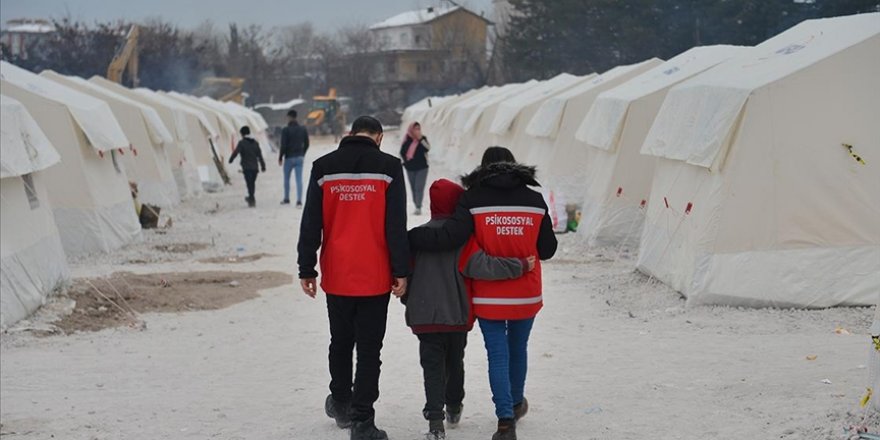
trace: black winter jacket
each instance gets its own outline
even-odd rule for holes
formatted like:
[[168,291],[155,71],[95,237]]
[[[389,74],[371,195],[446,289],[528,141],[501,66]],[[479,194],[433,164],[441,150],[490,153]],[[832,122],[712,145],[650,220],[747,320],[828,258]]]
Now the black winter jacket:
[[259,144],[254,138],[246,137],[239,141],[230,158],[229,159],[229,164],[233,163],[237,156],[241,155],[241,166],[242,170],[256,171],[261,169],[265,171],[266,167]]
[[306,128],[294,121],[292,121],[282,130],[280,147],[279,152],[279,159],[282,160],[285,158],[303,156],[305,155],[309,147],[309,136]]
[[406,154],[411,142],[412,138],[406,135],[401,146],[400,156],[403,161],[403,166],[409,171],[417,171],[429,168],[427,156],[430,148],[427,138],[423,136],[417,147],[412,160],[406,161]]

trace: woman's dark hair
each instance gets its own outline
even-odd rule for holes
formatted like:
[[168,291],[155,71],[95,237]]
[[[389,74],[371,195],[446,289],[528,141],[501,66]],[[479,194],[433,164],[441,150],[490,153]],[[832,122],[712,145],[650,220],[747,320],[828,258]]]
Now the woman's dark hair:
[[515,163],[516,160],[512,152],[508,148],[497,146],[492,146],[487,148],[482,157],[481,166],[486,166],[490,164],[502,162],[508,162]]
[[250,135],[251,131],[249,127],[247,126],[242,126],[240,129],[240,134],[243,136]]
[[351,129],[351,134],[365,133],[375,135],[383,133],[383,128],[379,120],[371,116],[359,116],[353,123]]

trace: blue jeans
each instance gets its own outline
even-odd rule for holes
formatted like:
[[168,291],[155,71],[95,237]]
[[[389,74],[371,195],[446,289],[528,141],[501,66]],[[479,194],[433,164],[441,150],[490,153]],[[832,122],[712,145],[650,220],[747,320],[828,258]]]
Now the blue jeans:
[[483,335],[488,357],[489,377],[490,385],[496,410],[496,416],[500,418],[514,418],[513,406],[523,401],[525,380],[527,373],[527,346],[534,319],[514,320],[505,321],[480,319],[479,324]]
[[283,167],[284,177],[284,201],[290,201],[290,179],[291,171],[295,170],[297,198],[297,203],[302,203],[302,181],[304,158],[303,156],[296,156],[292,157],[288,157],[284,159]]

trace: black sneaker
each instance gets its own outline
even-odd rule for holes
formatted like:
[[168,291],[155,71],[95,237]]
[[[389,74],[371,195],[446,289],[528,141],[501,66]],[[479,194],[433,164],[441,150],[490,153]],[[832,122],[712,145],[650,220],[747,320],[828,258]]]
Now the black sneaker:
[[458,425],[461,419],[463,407],[463,405],[453,406],[447,405],[446,410],[446,420],[451,426],[449,427],[454,427]]
[[369,420],[363,421],[352,422],[350,436],[350,440],[389,440],[386,432],[377,428],[374,423],[374,419],[370,418]]
[[524,397],[523,401],[516,405],[514,405],[514,419],[518,421],[522,418],[528,413],[529,407],[528,400]]
[[433,420],[429,422],[429,428],[428,432],[425,437],[426,440],[444,440],[446,439],[444,423],[443,420]]
[[343,429],[351,427],[352,423],[349,413],[349,404],[340,403],[333,399],[332,395],[328,395],[325,401],[325,412],[327,416],[334,419],[338,427]]
[[296,208],[302,208],[303,205],[302,202],[297,202],[296,204]]
[[516,431],[516,423],[514,419],[499,419],[496,433],[492,435],[492,440],[517,440]]
[[290,203],[291,202],[287,199],[283,199],[285,200],[282,200],[280,204],[283,205],[289,205]]

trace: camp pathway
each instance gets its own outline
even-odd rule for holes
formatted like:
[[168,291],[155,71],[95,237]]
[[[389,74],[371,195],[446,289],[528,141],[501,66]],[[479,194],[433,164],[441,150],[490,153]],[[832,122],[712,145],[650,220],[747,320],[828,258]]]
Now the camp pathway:
[[[698,307],[686,308],[676,293],[633,272],[629,258],[600,250],[582,251],[574,236],[563,236],[559,258],[545,266],[545,308],[538,317],[530,346],[530,370],[526,393],[533,408],[518,428],[520,439],[570,439],[651,438],[664,439],[821,438],[839,432],[848,410],[855,410],[867,380],[867,330],[872,310],[780,311]],[[4,439],[287,439],[348,439],[322,412],[329,378],[326,366],[328,327],[324,299],[309,299],[293,284],[263,291],[261,297],[216,311],[144,315],[146,330],[119,329],[44,338],[20,334],[3,335],[0,346],[0,420]],[[281,198],[280,171],[274,158],[267,158],[271,169],[258,180],[257,209],[244,208],[242,176],[234,173],[235,186],[177,209],[175,225],[167,234],[202,234],[208,228],[218,250],[245,248],[245,253],[263,252],[270,255],[245,264],[200,263],[208,254],[197,253],[187,260],[140,264],[119,264],[120,256],[75,264],[77,276],[93,276],[121,270],[152,272],[208,270],[283,271],[294,275],[296,234],[301,210],[277,205]],[[405,328],[401,304],[391,301],[376,422],[395,440],[419,439],[427,426],[421,415],[423,396],[416,338]],[[471,333],[467,357],[467,394],[463,421],[458,429],[449,431],[449,439],[487,440],[495,428],[481,337],[478,329]],[[204,211],[215,204],[223,205],[222,215],[204,216]],[[451,177],[435,166],[430,178]],[[186,221],[208,221],[188,232]],[[835,334],[838,325],[855,334]],[[330,147],[317,146],[310,159]],[[410,218],[411,227],[428,218]],[[387,150],[395,150],[396,139],[390,139]]]

